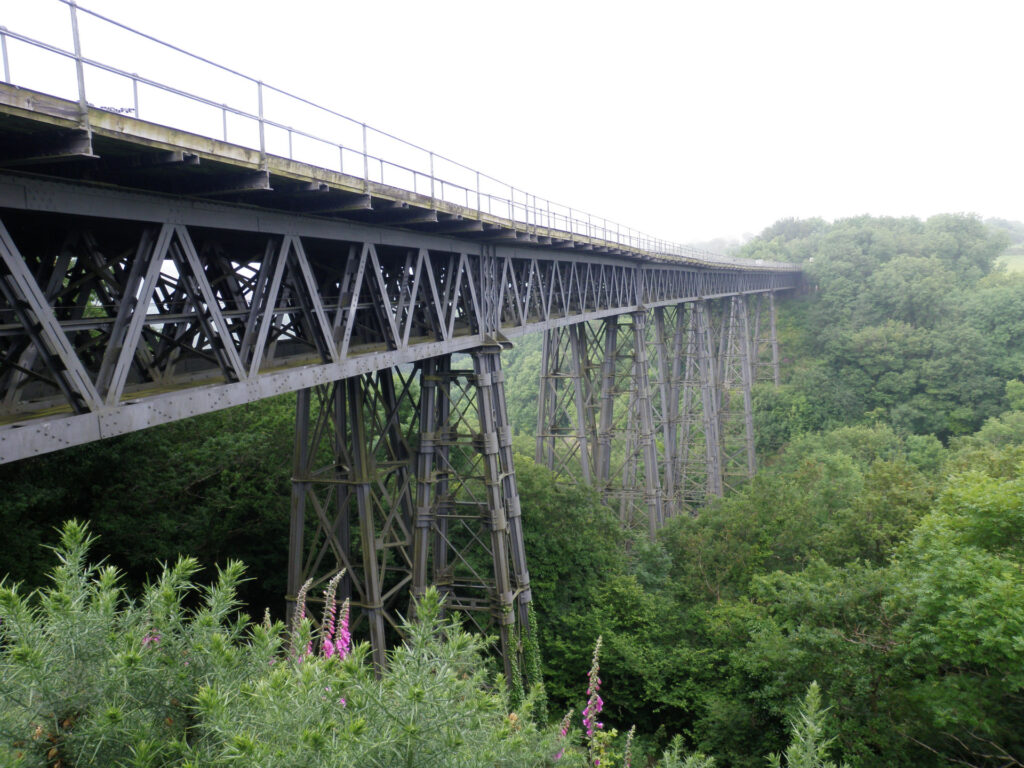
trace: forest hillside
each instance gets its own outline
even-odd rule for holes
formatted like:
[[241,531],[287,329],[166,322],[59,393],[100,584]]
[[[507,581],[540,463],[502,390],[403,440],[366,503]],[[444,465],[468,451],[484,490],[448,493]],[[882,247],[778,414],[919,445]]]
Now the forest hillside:
[[[504,359],[528,554],[548,715],[533,712],[541,728],[553,728],[571,706],[579,719],[596,639],[600,636],[605,766],[623,765],[626,734],[634,725],[633,755],[658,754],[677,735],[676,750],[704,753],[718,765],[753,768],[786,748],[808,690],[821,691],[821,752],[816,765],[843,761],[851,767],[1024,766],[1024,277],[998,267],[1013,230],[961,214],[926,219],[781,220],[741,249],[739,256],[801,262],[807,290],[779,302],[782,386],[758,385],[754,400],[760,471],[752,482],[691,516],[671,519],[656,542],[623,536],[615,516],[588,488],[557,483],[531,460],[540,339],[525,339]],[[294,399],[285,397],[0,467],[0,524],[13,534],[0,549],[0,572],[27,591],[47,583],[58,528],[71,516],[86,521],[97,538],[89,553],[123,569],[125,586],[140,590],[160,563],[191,555],[209,572],[235,558],[245,562],[250,580],[231,583],[250,615],[281,614],[287,546]]]

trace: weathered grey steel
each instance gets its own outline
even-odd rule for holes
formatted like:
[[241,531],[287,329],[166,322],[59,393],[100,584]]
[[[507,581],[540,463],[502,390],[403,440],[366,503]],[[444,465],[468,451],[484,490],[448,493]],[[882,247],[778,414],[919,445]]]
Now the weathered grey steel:
[[[678,452],[679,411],[678,372],[669,354],[665,313],[667,308],[657,306],[654,310],[654,343],[657,377],[658,397],[656,401],[657,409],[655,413],[656,422],[660,425],[662,437],[662,463],[660,469],[660,483],[662,494],[662,518],[670,517],[679,512],[679,501],[676,490],[677,479],[676,464]],[[677,306],[673,315],[680,311]]]
[[702,415],[705,442],[707,483],[706,491],[709,496],[721,496],[723,492],[722,470],[720,449],[721,441],[719,426],[719,382],[718,367],[715,357],[714,332],[711,319],[712,313],[707,301],[696,302],[696,326],[699,378],[701,383]]
[[[396,369],[366,374],[298,393],[288,576],[288,598],[293,600],[301,584],[311,579],[310,603],[317,602],[319,591],[340,568],[346,568],[346,579],[340,584],[339,595],[352,599],[357,623],[366,622],[376,664],[384,665],[388,626],[398,627],[413,576],[413,462],[409,445],[415,426],[403,425],[400,412],[415,407],[413,376]],[[353,548],[352,528],[358,529],[358,550]]]
[[666,518],[677,514],[694,513],[705,501],[708,491],[708,443],[705,431],[701,393],[704,383],[701,377],[714,371],[712,366],[701,366],[698,352],[700,343],[697,330],[697,310],[694,303],[654,309],[655,335],[654,346],[657,354],[661,410],[655,414],[661,426],[662,436],[662,486]]
[[[580,476],[589,476],[630,525],[643,523],[651,535],[678,506],[661,489],[683,448],[671,447],[660,464],[658,437],[681,418],[668,400],[691,396],[678,359],[665,371],[665,328],[661,326],[657,381],[650,381],[648,314],[676,316],[675,349],[694,349],[687,362],[714,393],[716,378],[710,332],[683,334],[681,303],[782,289],[794,283],[798,273],[641,260],[617,254],[484,242],[217,203],[0,173],[0,461],[8,461],[288,392],[298,393],[288,590],[293,599],[304,580],[313,579],[312,601],[339,566],[348,569],[340,594],[350,596],[370,637],[378,665],[410,591],[417,596],[432,582],[447,594],[449,607],[468,612],[483,626],[497,626],[508,666],[514,662],[509,627],[526,622],[530,591],[498,351],[504,339],[547,330],[545,371],[552,394],[541,398],[542,439],[560,430],[577,442]],[[472,353],[474,369],[452,368],[451,354]],[[706,493],[722,492],[709,458]],[[705,425],[705,450],[719,439]],[[613,407],[619,394],[629,403],[620,414]]]
[[536,440],[536,460],[558,474],[580,478],[585,484],[592,484],[593,451],[597,440],[594,409],[591,397],[595,384],[592,374],[593,367],[589,362],[589,336],[593,332],[588,324],[583,323],[546,331],[543,338]]
[[437,585],[445,595],[447,608],[466,612],[482,628],[497,627],[508,675],[515,660],[509,627],[517,622],[526,627],[530,591],[520,508],[511,449],[511,432],[507,420],[499,344],[492,344],[472,351],[472,369],[453,368],[449,357],[425,361],[420,365],[419,442],[416,460],[416,504],[412,547],[412,595],[422,595],[429,583]]
[[717,465],[708,462],[712,452],[708,447],[710,441],[706,431],[706,424],[710,417],[704,413],[702,393],[704,389],[702,375],[710,373],[714,368],[701,364],[701,341],[698,331],[698,308],[695,303],[685,306],[681,305],[677,308],[674,340],[673,377],[673,408],[678,408],[679,437],[677,441],[678,453],[673,464],[677,480],[679,513],[694,514],[707,498],[710,474]]
[[[774,292],[751,295],[754,311],[751,351],[755,382],[764,380],[771,381],[777,388],[780,384],[779,351],[776,321],[775,298]],[[767,319],[764,318],[764,313],[768,315]]]
[[[709,302],[684,303],[590,324],[545,332],[538,413],[537,459],[565,479],[591,477],[605,500],[617,506],[624,525],[634,525],[644,516],[651,536],[672,515],[696,510],[705,500],[751,476],[755,469],[752,403],[753,372],[751,330],[744,296]],[[597,368],[585,361],[602,354],[599,383],[594,381]],[[648,346],[655,354],[653,365],[648,359]],[[588,393],[601,391],[598,403]],[[648,327],[648,318],[653,319],[653,339]],[[595,342],[603,337],[603,353]],[[626,406],[616,411],[617,400]]]
[[[661,410],[656,419],[649,371],[647,313],[643,310],[593,324],[584,324],[546,332],[541,372],[536,459],[564,478],[585,479],[599,489],[605,501],[618,507],[622,523],[629,528],[643,523],[651,536],[664,524],[666,506],[662,487],[662,468],[659,463],[656,429],[661,429]],[[625,397],[627,407],[617,412],[614,404],[619,397]]]
[[752,368],[750,362],[751,335],[747,315],[747,304],[744,296],[735,296],[723,302],[719,340],[720,355],[718,369],[721,377],[718,392],[719,444],[723,482],[726,488],[734,488],[741,482],[752,477],[755,471],[755,454],[751,390],[752,386]]
[[496,332],[509,338],[707,296],[764,291],[792,285],[799,273],[714,267],[704,271],[687,266],[540,247],[507,246],[193,200],[0,173],[0,266],[3,288],[0,310],[0,461],[8,461],[351,376],[474,348]]
[[664,524],[664,514],[660,484],[659,469],[649,374],[647,327],[647,314],[644,310],[632,313],[634,348],[634,400],[636,408],[635,422],[638,429],[636,436],[636,457],[642,459],[644,470],[644,483],[643,506],[646,510],[649,536],[653,541],[657,532]]

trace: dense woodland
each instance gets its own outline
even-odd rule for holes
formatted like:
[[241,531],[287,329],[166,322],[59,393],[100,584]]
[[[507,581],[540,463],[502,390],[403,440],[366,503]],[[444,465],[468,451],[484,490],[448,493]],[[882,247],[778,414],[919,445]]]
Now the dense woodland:
[[[661,765],[711,765],[680,754],[702,752],[719,766],[754,767],[807,735],[792,732],[817,689],[828,711],[811,718],[819,732],[814,755],[783,754],[780,764],[864,766],[1024,766],[1024,276],[997,269],[996,260],[1021,234],[1020,225],[947,214],[926,220],[861,217],[833,222],[782,220],[738,251],[740,256],[801,262],[808,290],[779,303],[783,385],[758,385],[755,397],[760,472],[750,484],[690,516],[671,519],[655,544],[639,537],[624,544],[616,517],[588,488],[559,484],[529,459],[535,422],[540,339],[526,340],[507,356],[509,410],[522,454],[516,456],[547,703],[518,704],[525,730],[475,721],[479,739],[496,749],[489,765],[546,764],[558,750],[558,723],[568,708],[582,709],[595,640],[600,635],[605,766],[624,764],[625,734],[635,724],[632,765],[676,740]],[[8,533],[0,553],[0,570],[22,595],[48,583],[58,526],[77,517],[97,536],[88,556],[116,565],[133,595],[158,573],[157,563],[192,555],[210,578],[233,557],[245,562],[250,580],[229,583],[250,615],[280,614],[285,575],[293,401],[285,397],[0,468],[0,522]],[[452,676],[515,705],[515,693],[493,690],[473,642],[450,628],[448,645],[427,648],[438,627],[420,628],[423,653],[456,654],[475,672]],[[0,595],[3,685],[15,690],[18,640],[9,630],[15,597]],[[211,764],[228,764],[232,748],[209,737],[203,744]],[[351,665],[337,683],[368,691],[373,682]],[[19,721],[13,715],[0,721],[10,761]],[[530,740],[530,750],[500,757],[501,739]],[[153,761],[124,764],[185,765],[184,747]],[[206,701],[200,716],[228,718],[227,710]],[[318,762],[307,755],[305,765],[357,765],[339,759]],[[273,750],[247,764],[277,764]],[[382,758],[381,766],[420,764]],[[563,766],[583,755],[568,749]],[[255,725],[244,736],[261,743]],[[422,718],[440,716],[424,704]],[[236,608],[225,603],[219,622]],[[64,545],[81,546],[80,533]]]

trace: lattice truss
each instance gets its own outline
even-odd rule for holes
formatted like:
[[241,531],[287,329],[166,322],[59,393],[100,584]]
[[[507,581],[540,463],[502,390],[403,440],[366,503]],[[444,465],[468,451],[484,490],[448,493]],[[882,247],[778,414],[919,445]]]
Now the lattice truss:
[[754,367],[753,373],[755,382],[764,381],[772,383],[777,387],[780,383],[779,348],[777,330],[774,292],[751,295],[748,301],[748,310],[752,317],[751,323],[752,335],[752,363]]
[[327,250],[321,242],[305,242],[294,236],[236,238],[229,244],[178,224],[126,232],[123,228],[76,230],[52,243],[21,254],[10,235],[1,232],[4,252],[22,257],[5,259],[2,311],[18,324],[10,323],[1,352],[5,412],[15,414],[44,402],[81,412],[115,404],[138,393],[205,382],[240,382],[279,368],[338,360],[374,349],[407,346],[411,340],[446,340],[479,332],[478,282],[466,254],[432,254],[423,248],[395,254],[365,243]]
[[[467,349],[499,334],[510,336],[633,310],[643,303],[771,286],[781,278],[776,274],[631,263],[608,257],[512,248],[383,231],[372,239],[367,227],[338,225],[309,234],[276,231],[271,213],[248,229],[0,210],[0,431],[13,424],[32,427],[8,432],[0,445],[1,462],[399,364]],[[30,423],[45,415],[46,427]]]
[[483,631],[497,631],[508,674],[517,650],[510,647],[512,624],[526,621],[530,592],[500,360],[500,347],[490,346],[456,358],[464,367],[453,367],[453,356],[434,357],[406,370],[398,368],[357,376],[331,385],[299,392],[289,580],[292,599],[302,583],[311,578],[315,595],[340,567],[348,569],[340,590],[360,609],[359,622],[366,622],[377,664],[384,665],[384,650],[410,608],[409,597],[422,595],[430,584],[440,587],[448,609],[461,611]]
[[606,502],[616,508],[625,527],[659,527],[663,522],[662,502],[658,488],[656,447],[647,354],[647,315],[641,312],[611,317],[597,323],[575,325],[545,333],[538,407],[537,460],[565,477],[575,477],[597,488]]
[[[755,297],[755,324],[750,323],[747,296],[683,303],[548,331],[545,335],[538,405],[537,459],[567,480],[580,480],[599,488],[606,502],[617,508],[625,525],[636,526],[646,521],[651,535],[675,514],[695,512],[709,496],[717,496],[753,475],[755,466],[751,393],[756,370],[763,370],[776,382],[778,359],[773,298]],[[760,309],[765,307],[767,336],[760,328]]]

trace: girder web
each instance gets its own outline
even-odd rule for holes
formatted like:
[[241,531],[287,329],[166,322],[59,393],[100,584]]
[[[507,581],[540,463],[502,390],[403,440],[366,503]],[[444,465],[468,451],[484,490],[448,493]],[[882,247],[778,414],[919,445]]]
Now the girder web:
[[509,627],[518,621],[525,625],[530,594],[500,362],[500,347],[485,347],[462,359],[472,367],[453,367],[451,356],[434,357],[407,369],[390,369],[299,392],[288,592],[292,600],[305,580],[313,580],[313,594],[342,566],[348,570],[340,591],[360,609],[358,622],[366,624],[377,665],[384,665],[387,642],[410,607],[408,597],[422,595],[430,583],[445,595],[447,609],[461,611],[482,631],[497,631],[508,675],[517,657]]
[[607,318],[697,298],[793,287],[796,273],[706,265],[698,267],[554,247],[527,248],[484,239],[465,240],[198,201],[184,204],[144,193],[86,187],[2,174],[5,207],[0,208],[0,460],[5,462],[396,365],[469,349],[487,341]]
[[233,251],[201,231],[191,232],[181,225],[94,228],[71,231],[58,246],[49,246],[33,231],[30,249],[19,250],[12,236],[0,226],[0,246],[3,256],[1,317],[6,333],[0,333],[0,416],[12,417],[46,408],[51,412],[98,410],[119,405],[124,399],[210,382],[237,382],[273,366],[330,360],[333,347],[325,311],[301,243],[296,238],[268,236],[233,244]]

